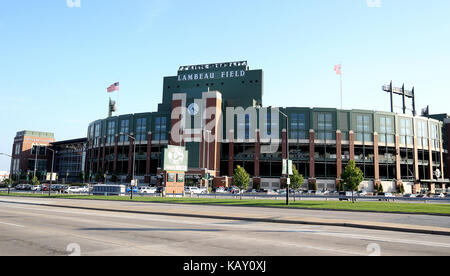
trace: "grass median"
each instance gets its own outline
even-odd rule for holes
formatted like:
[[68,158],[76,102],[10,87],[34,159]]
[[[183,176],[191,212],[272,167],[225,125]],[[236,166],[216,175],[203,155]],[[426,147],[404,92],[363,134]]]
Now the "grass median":
[[450,204],[436,204],[414,203],[378,202],[357,202],[353,203],[344,201],[335,201],[303,200],[291,201],[290,206],[286,206],[285,201],[280,200],[236,199],[193,198],[188,197],[182,198],[170,198],[135,196],[132,201],[129,196],[94,196],[72,195],[54,195],[50,196],[43,194],[27,194],[13,193],[9,194],[0,191],[0,196],[30,197],[37,198],[83,199],[98,200],[124,201],[162,203],[185,204],[198,204],[213,205],[236,206],[266,207],[289,208],[313,209],[328,210],[363,211],[394,213],[406,213],[429,214],[450,215]]

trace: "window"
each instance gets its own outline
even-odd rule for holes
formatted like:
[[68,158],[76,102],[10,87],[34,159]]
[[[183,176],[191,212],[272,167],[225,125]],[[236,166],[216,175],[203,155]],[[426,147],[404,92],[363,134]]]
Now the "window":
[[438,149],[440,148],[440,144],[439,135],[438,125],[434,124],[431,124],[430,127],[430,136],[433,148]]
[[413,134],[412,123],[412,119],[404,118],[400,118],[400,144],[405,145],[413,145]]
[[394,118],[392,117],[380,117],[380,125],[379,138],[379,142],[384,143],[392,144],[395,143],[395,137],[394,122]]
[[93,125],[89,127],[89,140],[95,139],[94,138],[94,125]]
[[120,133],[123,133],[123,135],[120,135],[119,140],[120,142],[124,142],[130,140],[128,139],[129,129],[129,120],[122,120],[121,123],[120,129]]
[[137,119],[136,132],[136,140],[139,141],[146,141],[147,139],[147,131],[146,122],[147,122],[146,118],[139,118],[141,119]]
[[305,114],[301,113],[294,113],[291,115],[290,126],[290,135],[292,139],[307,139],[306,124],[306,118]]
[[357,124],[356,141],[364,142],[368,142],[372,141],[372,136],[370,124],[370,116],[368,115],[357,115]]
[[416,122],[417,130],[416,137],[417,135],[418,146],[421,147],[427,147],[428,145],[427,141],[428,139],[428,126],[427,121],[421,120],[417,120]]
[[250,139],[250,116],[251,115],[247,114],[245,116],[245,139]]
[[21,152],[21,144],[19,143],[15,145],[15,150],[14,154],[17,155],[19,155]]
[[115,143],[115,138],[114,140],[115,134],[115,121],[110,121],[109,123],[108,121],[107,138],[107,143],[112,144],[110,143]]
[[167,140],[167,118],[165,117],[157,117],[155,120],[155,131],[154,140],[160,141],[164,141]]
[[317,137],[318,140],[333,140],[333,117],[331,113],[319,113],[318,116]]
[[100,145],[100,134],[101,124],[99,123],[95,125],[94,143],[94,147],[95,145],[96,147]]

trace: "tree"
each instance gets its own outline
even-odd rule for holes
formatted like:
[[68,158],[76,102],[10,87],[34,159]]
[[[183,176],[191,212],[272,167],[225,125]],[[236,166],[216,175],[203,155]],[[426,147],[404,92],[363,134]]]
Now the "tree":
[[[247,189],[249,184],[250,184],[250,177],[249,175],[243,167],[237,166],[234,173],[233,184],[241,189]],[[240,193],[241,195],[241,200],[242,198],[242,193]]]
[[[301,188],[304,182],[304,178],[303,175],[300,175],[294,164],[293,166],[293,175],[290,176],[291,185],[292,189],[297,190]],[[295,195],[294,197],[294,202],[295,200]]]
[[363,173],[356,165],[355,161],[351,160],[345,169],[342,175],[342,179],[346,189],[352,191],[352,203],[354,203],[354,191],[357,191],[361,182],[362,182],[364,178],[364,174]]
[[33,186],[37,186],[40,185],[40,180],[39,182],[38,177],[34,176],[31,181],[31,183]]
[[9,178],[4,180],[4,184],[7,188],[9,185],[13,186],[14,184],[14,182],[12,178]]

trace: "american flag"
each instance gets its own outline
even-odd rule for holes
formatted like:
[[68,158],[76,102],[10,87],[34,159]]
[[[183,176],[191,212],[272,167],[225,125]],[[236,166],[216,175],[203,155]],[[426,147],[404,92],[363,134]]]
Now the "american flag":
[[342,75],[342,67],[340,63],[338,66],[337,64],[334,68],[334,71],[335,69],[337,75]]
[[119,82],[117,82],[113,84],[107,88],[107,92],[110,93],[116,91],[118,91],[120,89]]

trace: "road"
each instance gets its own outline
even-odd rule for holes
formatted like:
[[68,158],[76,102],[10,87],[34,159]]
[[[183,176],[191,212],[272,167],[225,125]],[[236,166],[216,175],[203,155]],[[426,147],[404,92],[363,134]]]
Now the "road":
[[[366,256],[370,254],[381,255],[450,255],[450,236],[431,235],[327,226],[300,225],[186,217],[71,209],[66,208],[23,204],[27,199],[10,199],[0,201],[0,255],[25,256],[66,256],[71,254],[90,256],[128,256],[259,256],[294,256],[347,255]],[[429,224],[439,223],[448,227],[448,217],[434,217],[425,222]],[[125,208],[140,204],[119,202],[121,203],[100,203],[119,208]],[[216,208],[216,206],[187,206],[188,210],[209,208]],[[314,211],[290,210],[288,212],[301,212],[303,216],[312,215]],[[318,216],[334,216],[329,212],[317,212]],[[220,207],[221,210],[236,211],[236,207]],[[406,215],[403,220],[411,222],[411,215]],[[390,215],[390,219],[399,218],[403,215]],[[276,212],[272,208],[260,212]],[[373,215],[355,213],[356,216]],[[182,211],[185,207],[175,206]],[[175,208],[167,204],[168,209]],[[28,202],[36,202],[35,198]],[[347,212],[338,212],[342,215]]]

